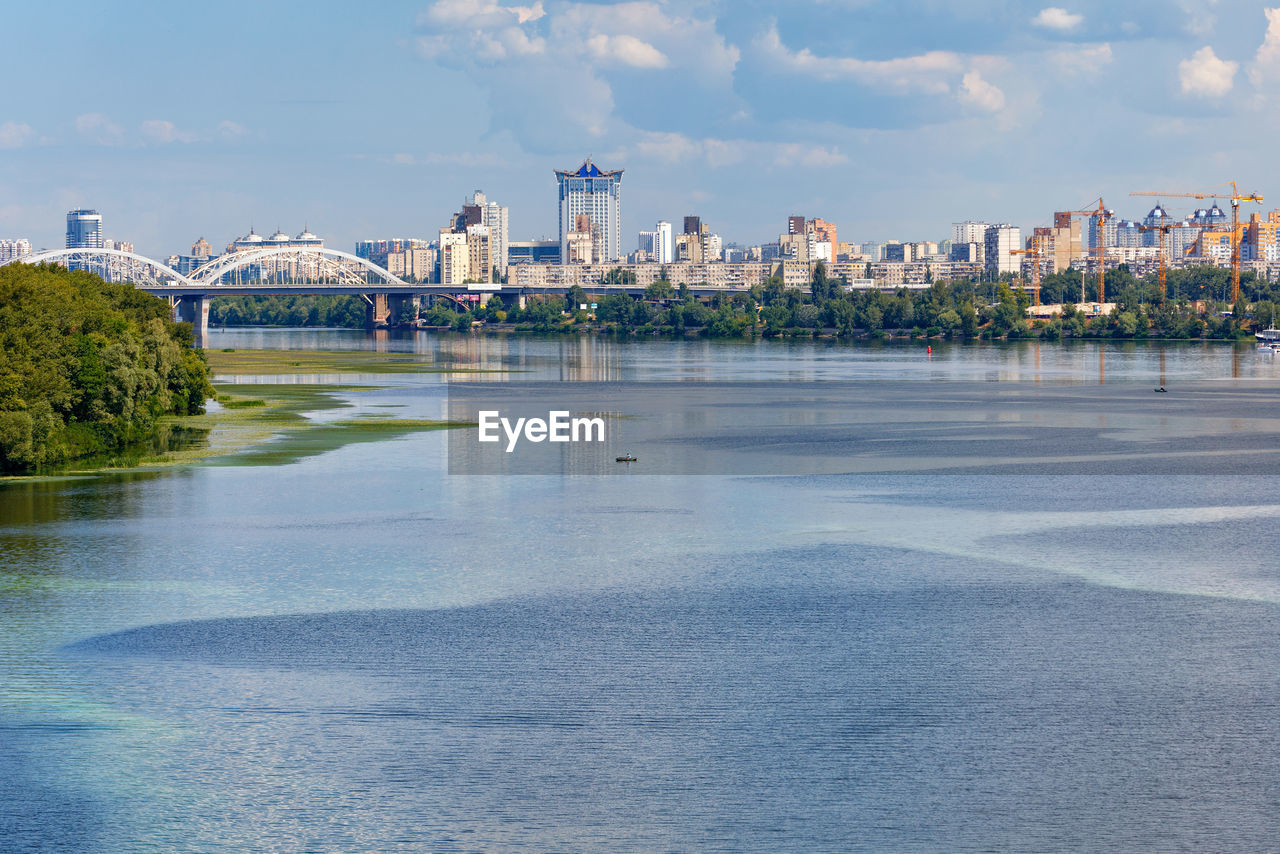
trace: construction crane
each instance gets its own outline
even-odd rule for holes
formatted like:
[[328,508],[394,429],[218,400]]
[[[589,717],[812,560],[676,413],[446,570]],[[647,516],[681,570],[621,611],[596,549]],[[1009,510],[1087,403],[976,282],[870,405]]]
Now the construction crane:
[[1028,255],[1032,265],[1032,290],[1033,304],[1038,307],[1041,283],[1041,262],[1043,250],[1042,240],[1043,236],[1034,231],[1028,242],[1030,246],[1026,249],[1011,250],[1010,254],[1021,255]]
[[1225,196],[1230,199],[1232,214],[1231,249],[1232,291],[1232,305],[1238,304],[1240,297],[1240,240],[1239,207],[1241,201],[1263,202],[1263,195],[1256,193],[1241,194],[1236,181],[1227,182],[1231,189],[1229,194],[1218,192],[1161,192],[1145,191],[1131,192],[1130,196],[1179,197],[1201,199],[1216,199]]
[[[1098,256],[1099,290],[1099,304],[1105,304],[1105,266],[1106,262],[1105,225],[1110,213],[1106,210],[1102,197],[1097,199],[1097,207],[1088,207],[1078,210],[1066,212],[1072,217],[1085,217],[1098,216],[1098,243],[1096,250]],[[1084,287],[1082,275],[1082,292]]]
[[1138,225],[1139,229],[1143,231],[1157,231],[1159,235],[1159,285],[1162,300],[1167,296],[1166,284],[1167,278],[1167,260],[1168,254],[1166,249],[1167,235],[1175,228],[1192,227],[1181,222],[1165,221],[1171,219],[1166,213],[1160,223],[1155,225]]

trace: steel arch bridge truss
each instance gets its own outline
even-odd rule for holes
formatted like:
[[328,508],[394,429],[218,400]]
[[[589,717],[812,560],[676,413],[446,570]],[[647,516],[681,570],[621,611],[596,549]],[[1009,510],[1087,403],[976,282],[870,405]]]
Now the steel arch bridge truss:
[[45,251],[26,255],[5,262],[30,264],[53,263],[73,269],[85,269],[97,274],[108,281],[126,283],[149,288],[172,287],[179,288],[193,284],[191,280],[164,264],[134,253],[111,249],[96,248],[92,249],[66,249]]
[[332,285],[350,287],[365,287],[381,285],[406,286],[406,282],[367,260],[339,250],[315,247],[277,247],[259,250],[248,250],[229,253],[198,269],[191,275],[191,282],[208,287],[227,286],[250,286],[254,284],[306,285]]

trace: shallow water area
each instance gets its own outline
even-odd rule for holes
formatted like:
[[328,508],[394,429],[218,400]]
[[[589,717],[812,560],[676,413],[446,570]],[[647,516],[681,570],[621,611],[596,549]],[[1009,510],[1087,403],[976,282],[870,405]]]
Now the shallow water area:
[[[1073,414],[1079,400],[1143,405],[1153,386],[1199,390],[1263,400],[1280,390],[1280,362],[1242,346],[1193,344],[848,346],[819,342],[636,341],[334,331],[216,330],[212,348],[411,353],[432,371],[339,373],[338,405],[306,413],[318,421],[443,418],[450,375],[525,381],[852,381],[869,383],[867,439],[883,438],[894,421],[870,416],[919,406],[923,388],[967,388],[961,425],[900,423],[890,454],[926,461],[917,471],[630,477],[450,475],[446,431],[412,430],[280,458],[0,484],[0,827],[10,850],[592,850],[893,851],[1268,850],[1280,834],[1280,722],[1280,509],[1274,476],[1238,461],[1263,459],[1271,412],[1238,419],[1169,413],[1142,463],[1124,472],[1088,465],[1089,443],[1069,447],[1010,420],[975,423],[969,412],[1033,390]],[[1142,443],[1151,437],[1108,410],[1107,441]],[[790,450],[799,468],[830,450],[818,442]],[[943,470],[936,462],[961,454],[990,464]],[[299,383],[334,382],[329,372],[301,373]]]

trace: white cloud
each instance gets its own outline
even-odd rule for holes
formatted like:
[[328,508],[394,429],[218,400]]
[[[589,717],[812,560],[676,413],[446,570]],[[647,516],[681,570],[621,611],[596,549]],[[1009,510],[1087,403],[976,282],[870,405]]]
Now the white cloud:
[[965,59],[961,55],[946,51],[933,51],[920,55],[883,60],[866,60],[850,57],[819,57],[806,48],[793,52],[783,44],[776,27],[774,26],[755,40],[755,45],[774,65],[793,72],[806,74],[825,81],[852,79],[871,84],[889,87],[899,92],[919,91],[931,94],[945,94],[951,91],[949,80],[962,72],[965,66]]
[[488,91],[491,121],[495,130],[510,129],[522,143],[546,151],[575,147],[588,140],[607,139],[609,132],[628,129],[615,111],[614,85],[638,86],[631,78],[614,78],[622,70],[656,73],[678,71],[699,91],[728,104],[734,97],[730,86],[740,53],[718,34],[715,19],[671,11],[665,3],[643,1],[602,5],[584,2],[557,2],[548,11],[539,4],[510,7],[494,0],[438,0],[419,16],[414,45],[420,56],[449,67],[465,69],[474,81]]
[[75,120],[74,125],[77,133],[94,143],[101,145],[121,145],[125,139],[123,129],[102,113],[88,113],[78,116]]
[[143,121],[140,127],[143,138],[158,144],[183,143],[189,143],[199,141],[199,136],[191,132],[181,131],[171,121],[156,119]]
[[1112,62],[1113,56],[1111,45],[1107,43],[1095,45],[1086,45],[1049,52],[1049,60],[1061,74],[1074,76],[1083,75],[1095,75]]
[[615,61],[621,64],[638,68],[666,68],[669,64],[669,59],[652,45],[633,36],[624,34],[613,36],[598,33],[587,40],[586,45],[590,54],[596,59],[604,62]]
[[1252,67],[1249,72],[1250,78],[1254,85],[1261,87],[1268,81],[1280,76],[1280,8],[1263,9],[1268,23],[1264,39],[1256,53]]
[[[715,138],[693,139],[680,133],[664,132],[641,132],[632,150],[639,157],[657,160],[667,164],[681,164],[704,163],[712,169],[738,165],[746,161],[763,166],[824,168],[847,163],[848,159],[838,148],[804,143],[770,142]],[[632,153],[624,150],[617,153],[620,160]]]
[[1060,7],[1045,7],[1032,20],[1032,24],[1039,27],[1064,32],[1072,31],[1078,27],[1084,20],[1082,15],[1070,12]]
[[223,120],[218,125],[216,129],[217,134],[225,139],[233,139],[247,134],[247,129],[238,123],[230,120]]
[[1178,67],[1181,90],[1184,94],[1200,97],[1221,97],[1229,93],[1234,84],[1234,77],[1239,67],[1239,63],[1218,58],[1211,47],[1207,46],[1195,52],[1192,57],[1179,63]]
[[838,148],[792,143],[779,146],[774,161],[777,165],[786,167],[795,165],[814,168],[825,168],[847,163],[849,158],[839,152]]
[[0,149],[14,149],[23,147],[33,141],[35,133],[29,124],[7,121],[0,125]]
[[665,7],[656,2],[628,2],[602,6],[589,3],[565,3],[548,14],[540,2],[530,6],[504,6],[494,0],[439,0],[418,16],[415,46],[419,55],[429,59],[446,58],[494,63],[548,55],[564,66],[565,61],[582,60],[593,66],[621,66],[644,69],[687,67],[716,79],[732,73],[740,54],[715,31],[715,21],[671,16]]
[[531,6],[503,6],[495,0],[439,0],[418,16],[418,25],[455,29],[503,27],[513,25],[520,25],[540,19],[545,15],[542,3],[538,2]]
[[982,111],[992,113],[999,112],[1005,106],[1005,96],[1002,90],[982,78],[978,71],[970,71],[963,76],[960,89],[960,101]]

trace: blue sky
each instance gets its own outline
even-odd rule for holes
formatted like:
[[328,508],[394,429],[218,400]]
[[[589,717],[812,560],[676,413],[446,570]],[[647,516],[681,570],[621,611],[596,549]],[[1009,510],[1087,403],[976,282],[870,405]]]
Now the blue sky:
[[588,153],[604,168],[624,168],[624,249],[634,248],[636,231],[696,213],[727,240],[752,243],[774,239],[791,213],[835,221],[842,240],[942,239],[953,221],[971,218],[1046,225],[1054,209],[1082,207],[1100,195],[1123,215],[1140,216],[1148,207],[1129,190],[1213,188],[1230,179],[1280,201],[1280,165],[1273,153],[1280,120],[1280,10],[1252,0],[1041,0],[895,0],[588,2],[468,0],[358,4],[329,2],[61,3],[55,1],[8,9],[6,49],[0,56],[8,96],[0,110],[0,237],[29,237],[39,246],[61,246],[66,209],[85,205],[103,211],[105,236],[132,241],[147,255],[178,253],[202,235],[218,246],[249,229],[299,231],[305,224],[342,250],[364,237],[432,236],[475,188],[510,207],[513,240],[553,234],[556,227],[554,169],[576,167]]

